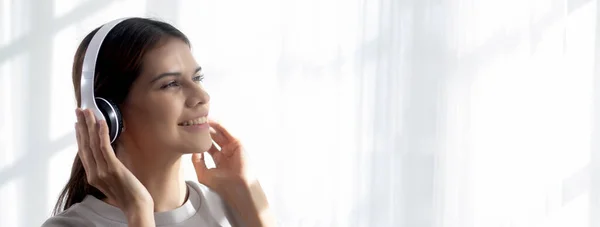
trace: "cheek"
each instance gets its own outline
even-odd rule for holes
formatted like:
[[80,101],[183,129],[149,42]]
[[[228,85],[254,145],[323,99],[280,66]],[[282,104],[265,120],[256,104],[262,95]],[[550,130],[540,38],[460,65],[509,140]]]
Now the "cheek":
[[142,126],[146,130],[157,132],[167,132],[177,127],[177,114],[175,114],[175,109],[171,107],[151,110],[146,111],[145,113],[138,116],[133,116],[137,124]]
[[178,121],[182,112],[183,106],[183,102],[178,98],[167,93],[167,94],[158,95],[148,100],[148,102],[145,106],[145,110],[147,113],[147,118],[146,120],[150,123],[154,123],[158,127],[170,127],[177,126]]
[[126,130],[131,130],[131,133],[137,134],[137,139],[149,142],[153,140],[157,142],[166,142],[177,138],[177,121],[179,117],[179,107],[173,102],[169,102],[166,100],[156,100],[130,109],[132,110],[128,112],[125,124]]

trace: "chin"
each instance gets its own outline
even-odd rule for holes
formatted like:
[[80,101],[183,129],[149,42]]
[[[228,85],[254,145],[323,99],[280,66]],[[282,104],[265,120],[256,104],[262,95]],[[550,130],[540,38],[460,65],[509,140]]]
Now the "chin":
[[204,152],[209,150],[212,145],[212,141],[209,136],[208,138],[204,138],[193,141],[189,141],[181,142],[181,144],[184,144],[183,148],[179,150],[184,151],[182,152],[186,154],[193,153],[199,153]]

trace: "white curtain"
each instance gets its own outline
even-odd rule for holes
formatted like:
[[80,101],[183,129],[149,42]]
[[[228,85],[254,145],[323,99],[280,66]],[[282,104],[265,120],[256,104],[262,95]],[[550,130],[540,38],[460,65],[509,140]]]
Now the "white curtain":
[[[594,0],[307,0],[303,1],[275,0],[170,1],[146,0],[101,1],[97,0],[0,0],[0,226],[38,226],[47,218],[61,188],[67,179],[76,148],[72,125],[75,107],[70,74],[73,54],[80,40],[95,27],[116,17],[131,16],[155,17],[174,24],[190,37],[194,54],[205,70],[207,87],[212,97],[211,115],[220,120],[244,143],[281,226],[526,227],[577,227],[600,226],[600,122],[600,83],[597,79],[600,56],[598,12],[600,5]],[[194,179],[194,171],[186,164],[184,173],[188,179]]]

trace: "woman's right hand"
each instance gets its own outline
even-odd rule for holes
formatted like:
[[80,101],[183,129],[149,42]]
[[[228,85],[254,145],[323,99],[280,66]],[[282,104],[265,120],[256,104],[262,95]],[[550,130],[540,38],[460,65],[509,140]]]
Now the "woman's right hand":
[[[77,123],[75,124],[78,147],[78,155],[81,160],[85,170],[88,183],[98,189],[114,202],[124,212],[128,219],[136,219],[130,221],[146,223],[150,221],[154,224],[153,211],[154,207],[153,200],[150,194],[143,184],[132,174],[117,157],[111,146],[108,130],[108,126],[104,120],[97,122],[95,116],[90,109],[82,110],[77,107],[76,111],[77,119]],[[151,218],[153,220],[140,220],[140,218],[145,219]]]

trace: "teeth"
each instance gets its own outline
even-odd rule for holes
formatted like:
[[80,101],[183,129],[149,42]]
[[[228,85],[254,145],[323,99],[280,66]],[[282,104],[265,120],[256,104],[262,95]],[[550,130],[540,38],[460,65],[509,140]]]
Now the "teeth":
[[207,122],[207,117],[200,117],[200,118],[192,120],[187,121],[180,124],[181,125],[185,126],[196,125],[203,124]]

